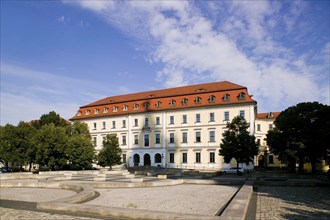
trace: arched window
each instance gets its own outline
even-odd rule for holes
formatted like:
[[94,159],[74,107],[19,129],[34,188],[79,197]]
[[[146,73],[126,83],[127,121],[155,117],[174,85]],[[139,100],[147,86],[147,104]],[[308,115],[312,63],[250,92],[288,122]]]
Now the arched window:
[[103,110],[103,113],[108,113],[108,108],[106,106]]
[[161,108],[161,104],[163,104],[159,101],[157,101],[155,105],[157,109],[158,108]]
[[238,100],[245,100],[246,98],[245,94],[246,93],[242,92],[240,94],[239,92]]
[[148,110],[150,106],[150,103],[149,102],[145,102],[144,105],[145,110]]
[[195,100],[196,105],[197,104],[201,104],[202,98],[200,97],[196,97]]
[[224,93],[223,100],[225,102],[229,102],[230,100],[230,95],[226,93],[225,95]]
[[133,160],[134,166],[139,166],[140,160],[140,156],[137,154],[136,153],[133,157]]
[[216,97],[213,95],[211,95],[208,100],[210,104],[211,103],[214,103],[216,101]]
[[117,112],[118,111],[118,107],[116,106],[113,107],[113,112]]
[[134,110],[138,110],[139,106],[138,104],[134,104],[133,108]]
[[127,111],[128,110],[128,106],[126,105],[123,106],[123,111]]
[[161,163],[161,156],[158,152],[155,156],[155,163]]
[[188,104],[188,99],[187,98],[183,98],[182,101],[182,105],[184,106]]
[[86,111],[85,115],[89,115],[90,114],[90,110],[86,110]]
[[98,114],[99,113],[99,109],[94,109],[94,114]]
[[175,106],[176,101],[175,100],[171,100],[170,102],[170,106],[173,107]]

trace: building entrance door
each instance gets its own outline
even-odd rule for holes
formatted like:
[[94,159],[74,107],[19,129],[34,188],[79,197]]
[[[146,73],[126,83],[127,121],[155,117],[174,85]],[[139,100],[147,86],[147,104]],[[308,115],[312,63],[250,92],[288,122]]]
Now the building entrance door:
[[150,155],[149,154],[145,154],[144,157],[144,166],[150,166],[151,164]]
[[140,160],[140,156],[137,154],[135,154],[133,158],[134,162],[133,160],[134,166],[139,166]]

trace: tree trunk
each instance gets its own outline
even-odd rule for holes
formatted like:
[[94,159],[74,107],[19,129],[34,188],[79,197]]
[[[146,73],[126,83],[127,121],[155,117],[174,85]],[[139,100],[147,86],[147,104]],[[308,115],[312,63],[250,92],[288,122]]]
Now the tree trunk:
[[303,157],[299,157],[299,166],[298,171],[299,173],[303,173],[304,171],[304,158]]
[[312,172],[311,170],[312,174],[314,174],[316,173],[316,164],[317,160],[314,158],[312,158],[311,160],[311,164]]

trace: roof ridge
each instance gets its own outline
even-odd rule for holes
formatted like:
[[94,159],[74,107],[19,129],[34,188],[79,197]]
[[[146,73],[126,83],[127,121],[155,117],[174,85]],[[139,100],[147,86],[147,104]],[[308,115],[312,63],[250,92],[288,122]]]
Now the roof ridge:
[[[167,88],[163,89],[154,90],[138,92],[112,96],[109,96],[104,98],[88,104],[80,107],[85,107],[97,105],[103,105],[111,103],[119,103],[123,102],[141,100],[151,98],[155,98],[172,97],[186,95],[194,93],[195,94],[199,94],[217,91],[227,91],[239,89],[246,89],[246,87],[227,81],[220,81],[218,82],[204,83],[184,86]],[[221,89],[215,89],[213,88],[209,90],[206,88],[202,88],[204,87],[217,86],[215,85],[225,87]],[[120,101],[115,99],[119,99],[122,98],[124,99]],[[127,100],[128,97],[132,97],[130,98]],[[194,89],[194,91],[190,90]],[[166,94],[159,94],[164,93]]]

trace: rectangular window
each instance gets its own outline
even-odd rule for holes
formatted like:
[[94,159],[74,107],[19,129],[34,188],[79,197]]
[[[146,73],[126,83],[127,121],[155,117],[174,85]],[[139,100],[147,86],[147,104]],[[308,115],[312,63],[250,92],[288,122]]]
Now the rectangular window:
[[102,129],[105,130],[106,128],[106,122],[103,122],[102,125]]
[[273,130],[273,124],[269,124],[269,130]]
[[187,115],[183,115],[182,118],[182,124],[186,124],[187,122]]
[[245,118],[245,111],[244,110],[240,110],[239,114],[241,118]]
[[261,143],[260,139],[257,139],[257,143],[260,147],[260,143]]
[[174,143],[175,142],[174,137],[174,133],[170,133],[170,143]]
[[229,121],[229,112],[227,111],[225,112],[224,113],[224,119],[225,121]]
[[155,136],[155,142],[156,144],[160,144],[160,133],[156,133]]
[[216,131],[212,130],[210,131],[209,132],[209,141],[211,142],[215,142],[215,132]]
[[112,121],[112,129],[115,129],[116,127],[116,122],[114,121]]
[[137,145],[138,145],[139,139],[139,137],[136,133],[134,136],[134,144]]
[[149,118],[145,118],[145,126],[149,126]]
[[174,153],[170,153],[170,163],[174,163]]
[[126,145],[126,135],[123,135],[122,138],[122,145]]
[[93,123],[93,130],[96,130],[97,128],[97,123]]
[[200,114],[196,114],[196,123],[200,123],[201,122],[200,119]]
[[93,137],[93,145],[96,146],[97,146],[97,137]]
[[134,126],[137,127],[138,127],[138,119],[134,119]]
[[126,154],[122,154],[122,161],[125,165],[126,161]]
[[182,135],[182,143],[187,143],[187,132],[183,132]]
[[201,153],[200,152],[196,152],[196,163],[200,163],[201,161]]
[[261,125],[259,124],[257,124],[257,131],[261,131]]
[[174,116],[170,116],[170,124],[174,124]]
[[195,142],[200,143],[201,141],[201,132],[200,131],[196,131],[195,136],[196,137]]
[[215,115],[212,111],[210,114],[210,119],[209,120],[210,122],[214,122],[215,120]]
[[160,125],[160,117],[156,117],[156,125]]
[[122,128],[126,128],[126,120],[122,120]]
[[272,155],[268,155],[268,162],[269,164],[273,164],[274,162],[274,156]]
[[145,147],[149,147],[149,134],[144,134],[144,145]]
[[187,163],[187,153],[182,153],[182,163]]
[[214,152],[210,152],[210,163],[215,163],[215,153]]

